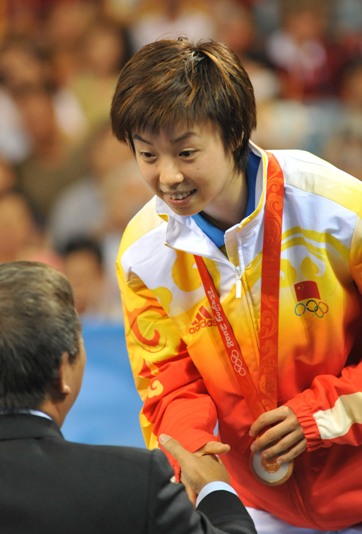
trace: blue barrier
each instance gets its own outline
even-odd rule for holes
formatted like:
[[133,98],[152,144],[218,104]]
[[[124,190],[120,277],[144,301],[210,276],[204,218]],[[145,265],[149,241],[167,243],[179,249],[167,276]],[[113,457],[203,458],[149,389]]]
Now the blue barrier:
[[87,362],[81,391],[62,428],[62,433],[67,440],[93,444],[128,445],[132,446],[145,447],[139,423],[139,414],[142,404],[135,387],[126,350],[123,325],[115,323],[98,323],[84,322],[83,327],[83,334],[87,356]]

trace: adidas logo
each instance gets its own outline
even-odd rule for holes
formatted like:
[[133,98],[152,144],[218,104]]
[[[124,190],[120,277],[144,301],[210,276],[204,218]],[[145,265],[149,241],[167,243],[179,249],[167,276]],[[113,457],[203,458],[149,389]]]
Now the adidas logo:
[[217,326],[216,320],[213,317],[204,306],[201,306],[196,316],[196,318],[192,323],[190,329],[189,327],[189,332],[190,334],[194,334],[200,330],[202,328]]

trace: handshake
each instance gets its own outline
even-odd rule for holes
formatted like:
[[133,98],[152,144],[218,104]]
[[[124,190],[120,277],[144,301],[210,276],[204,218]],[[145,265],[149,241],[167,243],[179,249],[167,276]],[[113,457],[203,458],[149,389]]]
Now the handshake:
[[227,471],[217,455],[227,453],[230,449],[229,445],[217,442],[210,442],[201,449],[195,453],[192,453],[183,448],[178,441],[162,433],[159,437],[159,443],[179,464],[181,468],[181,481],[184,485],[189,498],[194,504],[198,494],[207,483],[219,481],[225,483],[229,483],[229,477]]

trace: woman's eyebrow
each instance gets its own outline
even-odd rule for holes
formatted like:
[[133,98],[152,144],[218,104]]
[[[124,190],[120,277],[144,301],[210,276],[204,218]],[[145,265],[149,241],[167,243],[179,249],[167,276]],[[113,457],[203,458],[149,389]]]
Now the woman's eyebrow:
[[[196,132],[191,131],[187,131],[175,138],[169,140],[172,144],[176,144],[188,138],[193,136],[197,136]],[[133,136],[133,140],[137,140],[145,143],[151,145],[152,143],[144,138],[139,134],[134,134]]]
[[147,139],[142,138],[142,136],[138,134],[135,134],[132,136],[133,140],[137,140],[143,142],[147,144],[151,144],[151,142],[146,140]]
[[182,134],[178,137],[170,140],[171,143],[175,144],[179,142],[183,141],[188,138],[196,135],[196,133],[192,131],[188,131]]

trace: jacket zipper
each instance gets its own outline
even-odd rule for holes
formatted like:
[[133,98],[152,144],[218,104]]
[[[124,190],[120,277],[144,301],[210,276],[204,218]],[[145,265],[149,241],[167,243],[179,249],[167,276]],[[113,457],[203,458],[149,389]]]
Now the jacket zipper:
[[241,298],[242,294],[241,272],[241,270],[239,266],[237,266],[236,269],[236,298],[239,299]]

